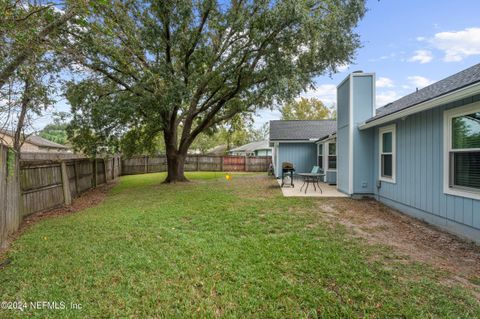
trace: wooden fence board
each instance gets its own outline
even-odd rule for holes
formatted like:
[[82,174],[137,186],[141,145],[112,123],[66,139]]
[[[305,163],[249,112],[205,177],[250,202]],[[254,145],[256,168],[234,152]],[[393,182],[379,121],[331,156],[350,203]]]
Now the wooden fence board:
[[[22,156],[22,161],[17,160],[14,155],[9,159],[12,153],[8,148],[0,145],[0,247],[5,245],[7,236],[18,228],[21,218],[32,213],[38,212],[58,207],[69,201],[69,197],[74,198],[95,186],[103,184],[122,175],[167,171],[167,162],[165,156],[139,156],[127,159],[121,159],[118,155],[112,158],[92,160],[72,154],[63,157],[53,153],[50,158],[47,154]],[[186,171],[262,171],[266,172],[271,161],[270,157],[214,156],[195,155],[186,157],[185,167]],[[62,179],[62,164],[64,174]]]
[[[267,156],[263,157],[226,156],[190,155],[185,159],[185,171],[220,171],[229,172],[236,171],[263,172],[267,172],[269,166],[271,162],[271,157]],[[122,175],[129,175],[158,172],[165,172],[167,169],[167,163],[165,155],[159,155],[157,156],[139,156],[121,160],[121,164]]]
[[[99,185],[118,177],[121,171],[121,162],[119,156],[108,159],[99,159],[95,161],[72,154],[61,156],[52,153],[49,158],[48,154],[22,156],[21,161],[16,158],[14,153],[4,146],[0,145],[0,248],[5,247],[8,235],[18,229],[21,218],[32,213],[43,211],[61,206],[70,202],[69,198],[77,197],[82,193],[94,187],[94,180]],[[62,164],[64,174],[62,179]]]
[[0,248],[5,248],[7,236],[6,217],[5,204],[6,206],[6,171],[7,167],[6,163],[7,157],[7,148],[0,144]]

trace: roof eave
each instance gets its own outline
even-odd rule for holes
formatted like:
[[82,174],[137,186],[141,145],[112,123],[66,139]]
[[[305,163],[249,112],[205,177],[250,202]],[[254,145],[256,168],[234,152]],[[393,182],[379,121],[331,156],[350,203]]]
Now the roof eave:
[[472,95],[480,93],[480,82],[478,82],[473,84],[445,94],[426,101],[422,102],[418,104],[388,115],[379,118],[359,125],[359,129],[362,130],[370,128],[384,124],[417,113],[437,107]]
[[271,139],[270,138],[269,143],[276,142],[285,142],[283,143],[292,142],[303,142],[314,143],[319,138],[313,138],[311,139]]

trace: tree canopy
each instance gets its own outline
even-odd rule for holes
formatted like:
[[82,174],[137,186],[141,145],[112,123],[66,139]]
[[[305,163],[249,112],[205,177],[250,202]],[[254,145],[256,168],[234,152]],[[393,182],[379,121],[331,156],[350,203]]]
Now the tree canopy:
[[295,100],[286,104],[281,108],[282,120],[311,120],[326,119],[334,117],[334,111],[325,106],[323,102],[318,99],[314,98],[309,99],[301,97],[300,100]]
[[311,85],[314,77],[327,72],[335,72],[338,65],[350,63],[361,42],[353,29],[366,10],[363,0],[324,0],[240,1],[220,2],[212,0],[198,1],[136,1],[93,1],[80,29],[73,29],[65,45],[65,56],[88,70],[81,81],[70,84],[68,96],[74,113],[71,129],[72,141],[84,141],[83,135],[97,141],[132,133],[138,143],[152,143],[159,134],[164,136],[168,165],[167,182],[184,180],[183,167],[187,151],[199,134],[221,125],[238,114],[252,113],[259,108],[273,107],[294,97]]

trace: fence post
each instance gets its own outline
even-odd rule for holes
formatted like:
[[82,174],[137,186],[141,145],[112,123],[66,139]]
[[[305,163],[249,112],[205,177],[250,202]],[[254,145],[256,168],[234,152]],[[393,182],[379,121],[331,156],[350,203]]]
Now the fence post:
[[199,171],[199,155],[196,155],[196,171]]
[[113,181],[115,178],[115,157],[116,156],[112,157],[111,162],[111,171],[112,175],[111,176]]
[[107,184],[107,164],[104,157],[103,159],[102,157],[103,165],[104,179],[104,183]]
[[244,160],[244,172],[248,172],[247,164],[248,158],[248,157],[249,156],[245,155]]
[[6,225],[6,212],[5,208],[6,204],[6,183],[7,165],[6,160],[7,162],[7,153],[8,149],[7,149],[0,143],[0,248],[6,248],[6,241],[8,233]]
[[60,161],[61,169],[62,184],[64,197],[64,201],[65,205],[71,205],[72,202],[70,188],[68,175],[67,168],[65,161]]
[[145,156],[144,161],[145,164],[144,171],[145,174],[148,173],[148,156]]
[[222,172],[224,171],[223,166],[224,168],[224,156],[221,156],[220,169],[221,173]]
[[74,172],[75,182],[76,195],[77,197],[80,192],[79,189],[79,162],[78,160],[74,160]]
[[96,188],[97,184],[97,159],[95,158],[93,159],[92,170],[93,170],[92,175],[92,188]]

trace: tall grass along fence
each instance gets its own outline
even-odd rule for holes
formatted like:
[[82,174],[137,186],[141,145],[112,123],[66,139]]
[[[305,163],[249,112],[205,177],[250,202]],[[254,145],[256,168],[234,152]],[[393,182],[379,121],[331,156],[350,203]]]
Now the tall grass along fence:
[[121,174],[121,161],[119,156],[105,159],[90,159],[69,154],[44,154],[22,153],[21,159],[17,160],[12,150],[0,145],[0,248],[5,246],[8,235],[17,230],[22,218],[30,214],[47,210],[62,206],[71,204],[72,199],[91,189],[115,179]]
[[[185,168],[186,171],[203,171],[244,172],[267,172],[269,166],[271,162],[271,156],[260,157],[228,156],[190,155],[186,157]],[[159,155],[161,156],[138,156],[126,159],[122,159],[122,175],[129,175],[159,172],[163,172],[167,170],[167,161],[166,156]]]

